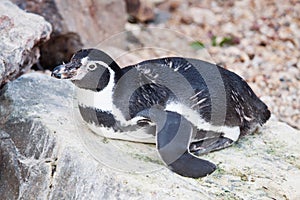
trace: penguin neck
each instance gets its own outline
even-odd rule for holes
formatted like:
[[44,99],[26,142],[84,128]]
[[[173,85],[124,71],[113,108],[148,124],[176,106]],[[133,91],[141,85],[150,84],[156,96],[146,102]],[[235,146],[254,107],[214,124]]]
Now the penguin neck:
[[[110,75],[108,83],[104,88],[99,91],[98,91],[87,89],[76,87],[77,89],[77,96],[78,104],[82,107],[90,108],[96,110],[100,110],[104,112],[112,113],[113,107],[113,90],[116,83],[115,81],[116,79],[116,73],[115,71],[110,68],[109,69]],[[121,72],[116,72],[118,73],[120,73]]]
[[114,60],[111,64],[109,64],[110,69],[114,72],[114,82],[117,83],[117,82],[121,77],[124,73],[123,72],[119,66]]

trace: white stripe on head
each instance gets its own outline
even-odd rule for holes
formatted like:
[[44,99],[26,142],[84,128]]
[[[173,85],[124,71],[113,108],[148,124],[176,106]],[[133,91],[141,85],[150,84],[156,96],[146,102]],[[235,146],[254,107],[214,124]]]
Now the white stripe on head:
[[83,65],[87,65],[89,59],[87,58],[89,57],[85,57],[81,59],[81,64]]
[[112,112],[113,105],[113,101],[112,96],[113,96],[114,78],[114,71],[105,63],[101,61],[88,61],[87,57],[82,59],[82,62],[85,62],[86,69],[88,66],[86,65],[94,65],[98,64],[103,66],[107,68],[110,72],[110,76],[108,84],[104,89],[98,92],[85,89],[77,88],[77,94],[78,104],[84,107],[89,107],[101,110],[103,111]]

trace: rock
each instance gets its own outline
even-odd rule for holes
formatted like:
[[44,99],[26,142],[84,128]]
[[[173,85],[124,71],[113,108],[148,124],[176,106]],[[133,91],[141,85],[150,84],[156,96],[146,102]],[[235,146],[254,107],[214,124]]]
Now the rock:
[[[142,61],[156,58],[160,58],[172,56],[177,56],[195,58],[210,62],[214,62],[208,52],[205,48],[195,50],[192,46],[193,42],[196,42],[190,37],[186,37],[186,35],[168,28],[162,29],[164,28],[154,27],[142,28],[135,24],[129,24],[129,22],[126,26],[127,31],[122,34],[118,34],[118,38],[111,38],[106,41],[106,44],[99,47],[106,52],[118,61],[122,66],[126,66],[131,64],[135,64]],[[122,49],[123,53],[107,48],[112,46],[113,40],[117,40],[119,38],[126,38],[127,42],[125,46],[115,45],[118,49]],[[132,60],[133,57],[136,57],[137,59]],[[128,59],[125,58],[132,57]]]
[[76,33],[69,33],[65,34],[56,36],[52,36],[48,41],[44,43],[40,46],[41,52],[41,56],[39,60],[39,65],[33,67],[33,69],[38,70],[52,69],[57,66],[65,62],[69,61],[73,54],[83,47],[83,45],[78,34]]
[[37,45],[42,43],[49,38],[51,31],[51,25],[45,21],[43,17],[33,14],[27,13],[20,9],[9,1],[5,0],[1,0],[0,3],[0,50],[0,88],[6,83],[16,78],[22,74],[28,71],[33,64],[36,63],[40,55],[39,49]]
[[203,25],[209,25],[213,26],[217,25],[217,21],[215,20],[216,16],[211,10],[204,8],[197,8],[193,7],[189,9],[190,16],[194,19],[193,20],[196,24]]
[[185,24],[191,24],[193,22],[193,18],[189,15],[188,14],[184,14],[181,18],[181,22]]
[[16,149],[14,144],[9,135],[5,132],[1,130],[0,131],[0,164],[0,192],[1,194],[5,194],[6,199],[16,199],[18,198],[20,183],[22,182],[20,169],[19,166]]
[[43,1],[31,0],[11,0],[21,8],[34,13],[38,14],[42,16],[53,25],[53,33],[49,42],[41,47],[42,51],[41,66],[45,69],[52,69],[59,64],[68,61],[75,52],[83,47],[94,47],[112,35],[122,31],[127,18],[124,1],[113,0],[105,1],[75,0],[68,0],[64,1],[58,0]]
[[[6,190],[4,185],[0,185],[1,197],[5,199],[13,198],[17,196],[21,199],[141,199],[188,199],[265,199],[265,197],[280,199],[300,199],[300,193],[298,189],[300,182],[300,149],[299,132],[285,124],[271,120],[262,128],[261,133],[247,136],[231,147],[202,157],[216,163],[218,168],[211,176],[200,179],[184,178],[170,171],[163,166],[157,156],[155,146],[107,139],[95,135],[85,127],[78,115],[74,87],[69,81],[58,80],[42,74],[33,73],[24,75],[18,79],[7,84],[0,92],[0,125],[1,131],[0,158],[7,164],[5,169],[1,163],[1,182],[16,186],[10,190]],[[2,170],[10,174],[3,175]]]
[[126,10],[132,19],[129,20],[134,21],[143,22],[141,23],[152,21],[155,19],[154,6],[152,1],[144,0],[125,0],[126,4]]

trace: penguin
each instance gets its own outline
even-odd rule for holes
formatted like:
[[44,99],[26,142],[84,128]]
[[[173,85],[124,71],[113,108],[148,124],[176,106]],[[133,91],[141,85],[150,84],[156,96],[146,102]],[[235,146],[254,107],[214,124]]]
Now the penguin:
[[52,71],[52,76],[59,79],[70,79],[77,89],[78,108],[83,119],[94,133],[108,138],[147,143],[155,143],[160,157],[167,167],[174,172],[185,177],[197,178],[206,176],[215,171],[216,165],[198,156],[228,147],[241,137],[254,132],[268,120],[271,114],[267,107],[255,94],[246,82],[238,75],[217,65],[197,59],[178,57],[168,57],[148,60],[122,68],[106,53],[98,49],[82,49],[75,53],[69,62],[58,66]]

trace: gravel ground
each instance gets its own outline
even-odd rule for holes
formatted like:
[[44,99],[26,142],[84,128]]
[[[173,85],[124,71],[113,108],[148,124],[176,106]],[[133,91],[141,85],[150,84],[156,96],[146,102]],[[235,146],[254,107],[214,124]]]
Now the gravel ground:
[[[155,22],[146,25],[138,24],[127,24],[127,30],[140,30],[134,33],[134,41],[139,44],[143,43],[141,47],[158,44],[162,49],[155,50],[139,51],[140,56],[144,58],[149,58],[154,56],[159,57],[167,55],[174,55],[172,51],[167,52],[162,50],[166,46],[178,53],[179,48],[182,55],[192,55],[218,63],[224,67],[233,71],[241,76],[246,80],[256,93],[269,107],[274,117],[289,124],[294,127],[300,129],[300,102],[299,98],[300,94],[300,25],[300,1],[289,1],[274,0],[258,1],[248,0],[238,1],[228,0],[230,1],[192,0],[186,1],[170,0],[168,1],[160,1],[156,6],[157,18]],[[154,37],[152,32],[150,36],[148,31],[144,31],[145,28],[166,28],[178,31],[184,35],[184,40],[177,35],[170,34],[165,30]],[[191,38],[199,43],[191,45]],[[136,56],[137,52],[135,52],[129,47]]]

